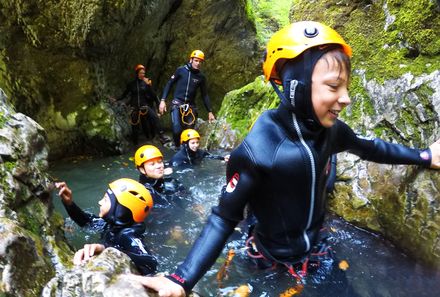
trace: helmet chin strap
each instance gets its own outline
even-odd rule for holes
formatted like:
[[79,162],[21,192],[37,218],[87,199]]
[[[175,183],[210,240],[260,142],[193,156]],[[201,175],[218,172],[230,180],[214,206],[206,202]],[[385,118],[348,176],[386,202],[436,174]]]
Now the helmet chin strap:
[[294,112],[296,111],[296,105],[295,100],[296,96],[300,95],[302,95],[297,93],[303,92],[303,87],[302,83],[296,80],[291,80],[289,86],[290,84],[289,91],[289,99],[286,98],[285,93],[282,92],[272,78],[271,80],[270,78],[270,82],[273,88],[283,104],[291,111]]

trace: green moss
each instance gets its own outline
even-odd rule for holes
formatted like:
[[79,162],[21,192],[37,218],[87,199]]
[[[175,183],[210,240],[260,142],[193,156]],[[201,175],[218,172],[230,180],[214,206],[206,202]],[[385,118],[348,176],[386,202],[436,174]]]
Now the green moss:
[[247,7],[249,7],[252,12],[253,19],[256,27],[257,33],[257,39],[260,45],[265,45],[267,41],[273,33],[277,31],[281,28],[289,24],[289,15],[293,0],[247,0]]
[[221,109],[219,112],[219,117],[224,117],[234,130],[238,131],[239,138],[243,138],[248,132],[254,122],[263,111],[274,107],[278,105],[279,101],[278,97],[270,85],[265,83],[263,76],[258,76],[255,81],[237,90],[227,93],[223,101]]
[[[428,73],[440,68],[440,61],[439,57],[440,49],[440,16],[436,9],[436,3],[430,0],[412,1],[386,1],[382,0],[363,4],[357,1],[321,1],[317,2],[297,1],[292,18],[296,20],[307,20],[312,19],[328,24],[339,32],[353,48],[353,65],[355,69],[366,69],[366,80],[376,79],[379,83],[392,78],[397,78],[407,72],[417,75]],[[385,27],[387,15],[395,17],[395,21]],[[316,15],[315,11],[322,11],[320,15]],[[386,2],[389,9],[383,8]]]
[[370,230],[379,231],[380,229],[380,225],[376,219],[376,215],[373,209],[364,201],[356,197],[354,193],[350,184],[342,183],[336,183],[336,189],[335,194],[330,196],[329,203],[329,207],[331,211],[343,217],[348,221],[356,223],[359,226]]
[[4,113],[0,111],[0,129],[3,128],[8,120],[8,119]]
[[21,226],[25,229],[31,232],[36,236],[41,236],[43,232],[42,233],[42,228],[45,223],[46,211],[46,207],[38,200],[32,200],[23,207],[20,208],[17,212],[18,216],[18,220]]
[[16,167],[17,166],[17,162],[7,161],[8,162],[4,162],[4,166],[5,168],[8,172],[12,172]]

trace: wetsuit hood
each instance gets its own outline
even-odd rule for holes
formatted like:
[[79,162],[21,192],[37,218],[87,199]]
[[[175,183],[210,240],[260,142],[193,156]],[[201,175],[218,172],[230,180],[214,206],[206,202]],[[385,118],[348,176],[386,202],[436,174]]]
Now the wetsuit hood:
[[190,161],[197,157],[197,151],[195,152],[189,148],[188,141],[182,144],[182,145],[190,159]]
[[116,197],[112,191],[108,188],[107,193],[110,199],[111,206],[107,214],[103,216],[103,219],[110,224],[117,227],[126,227],[130,226],[134,224],[133,216],[131,210],[126,207],[122,205],[117,201]]
[[[280,97],[282,104],[290,110],[307,125],[309,129],[318,129],[322,127],[314,111],[311,96],[311,80],[314,67],[319,59],[327,52],[336,48],[332,46],[328,46],[323,49],[316,47],[308,49],[299,56],[293,59],[288,60],[281,66],[279,71],[283,85],[283,92],[277,92]],[[273,84],[274,88],[278,88]]]

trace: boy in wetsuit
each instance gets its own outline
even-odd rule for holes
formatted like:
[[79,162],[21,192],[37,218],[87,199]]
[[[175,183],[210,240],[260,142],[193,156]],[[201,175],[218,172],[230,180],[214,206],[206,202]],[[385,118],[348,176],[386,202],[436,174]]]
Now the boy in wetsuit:
[[[201,234],[186,258],[171,275],[164,277],[133,277],[146,286],[159,292],[160,296],[185,296],[213,264],[236,226],[243,218],[243,210],[248,204],[257,221],[249,240],[258,256],[276,265],[285,265],[292,275],[298,265],[303,266],[313,250],[321,242],[320,233],[326,211],[326,183],[330,174],[330,157],[340,152],[348,151],[357,155],[363,159],[380,163],[421,165],[427,168],[440,169],[440,138],[428,148],[421,150],[387,142],[377,138],[368,138],[356,135],[350,127],[338,118],[341,111],[351,103],[348,90],[351,67],[350,60],[352,49],[336,31],[320,23],[308,21],[293,23],[274,34],[268,43],[263,68],[266,79],[270,81],[281,100],[278,108],[264,112],[258,119],[250,132],[240,145],[231,154],[227,169],[227,184],[222,191],[218,205],[214,207]],[[282,85],[283,90],[278,89],[278,85]]]
[[56,188],[59,189],[59,195],[66,210],[70,217],[81,227],[88,227],[101,232],[102,243],[98,244],[87,244],[81,249],[75,253],[73,262],[77,265],[88,261],[91,257],[100,253],[107,247],[113,247],[127,254],[135,264],[141,274],[146,275],[156,272],[157,261],[142,241],[146,227],[144,221],[153,206],[153,202],[149,191],[141,184],[131,179],[121,178],[109,184],[109,187],[101,200],[99,201],[100,209],[98,216],[85,212],[74,203],[71,190],[64,181],[55,184]]
[[172,166],[179,166],[185,164],[192,165],[200,163],[203,158],[207,158],[220,160],[228,162],[229,155],[223,156],[214,155],[210,153],[205,150],[199,149],[200,143],[200,135],[196,130],[192,129],[185,129],[181,134],[180,139],[181,147],[179,151],[174,155],[170,161]]
[[170,177],[164,177],[164,174],[169,175],[172,173],[172,168],[166,168],[163,160],[163,156],[160,150],[156,147],[152,145],[144,145],[137,149],[134,159],[136,167],[140,173],[139,178],[139,182],[145,186],[150,192],[153,198],[154,204],[163,206],[170,205],[171,201],[168,200],[170,196],[181,195],[185,189],[178,181]]

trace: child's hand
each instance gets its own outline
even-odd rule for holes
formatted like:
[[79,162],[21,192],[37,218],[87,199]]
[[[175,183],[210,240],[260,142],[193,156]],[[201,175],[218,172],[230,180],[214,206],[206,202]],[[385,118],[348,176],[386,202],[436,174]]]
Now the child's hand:
[[67,184],[64,182],[57,182],[56,181],[55,186],[59,191],[58,195],[61,197],[62,202],[66,205],[71,205],[73,202],[72,192],[70,188],[68,188]]
[[227,162],[229,161],[230,155],[229,154],[225,156],[224,157],[224,161]]
[[430,147],[432,159],[431,160],[431,168],[436,169],[440,169],[440,139],[437,140],[437,141],[432,144],[431,145]]
[[85,244],[83,248],[77,251],[74,256],[73,262],[75,265],[79,265],[84,263],[88,261],[92,256],[100,254],[105,248],[105,246],[101,244]]
[[186,296],[185,292],[183,287],[173,282],[167,278],[162,276],[152,277],[148,277],[131,274],[130,273],[129,278],[139,282],[145,287],[155,290],[159,296],[164,297],[182,297]]

